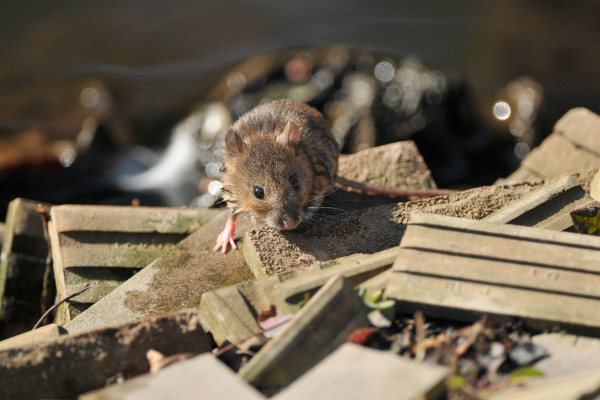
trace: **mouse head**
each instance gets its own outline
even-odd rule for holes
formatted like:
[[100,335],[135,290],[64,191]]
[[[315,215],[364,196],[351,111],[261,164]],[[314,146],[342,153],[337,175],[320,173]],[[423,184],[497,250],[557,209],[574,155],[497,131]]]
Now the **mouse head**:
[[297,124],[289,120],[284,129],[271,135],[264,133],[243,135],[231,128],[226,136],[224,162],[226,168],[223,181],[224,185],[224,199],[238,212],[245,211],[258,220],[273,228],[281,230],[294,229],[303,219],[306,213],[305,207],[310,200],[314,172],[307,157],[302,150],[300,130]]

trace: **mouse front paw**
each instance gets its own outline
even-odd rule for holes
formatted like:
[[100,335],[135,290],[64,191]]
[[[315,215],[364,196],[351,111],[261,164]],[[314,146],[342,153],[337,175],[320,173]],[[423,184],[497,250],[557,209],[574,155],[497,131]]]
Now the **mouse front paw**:
[[229,250],[230,245],[232,249],[236,247],[235,243],[233,239],[233,234],[231,234],[226,230],[224,230],[219,236],[217,239],[215,247],[214,246],[213,251],[217,251],[221,250],[222,252],[223,253],[227,253]]
[[213,251],[217,251],[221,250],[223,254],[229,251],[230,245],[232,249],[236,248],[236,245],[233,239],[235,232],[236,227],[235,226],[236,215],[233,215],[228,218],[226,225],[224,229],[218,237]]

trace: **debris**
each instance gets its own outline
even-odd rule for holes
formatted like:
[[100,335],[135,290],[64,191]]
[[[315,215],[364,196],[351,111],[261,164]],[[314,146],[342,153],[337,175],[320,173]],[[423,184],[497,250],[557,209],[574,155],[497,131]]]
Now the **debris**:
[[483,219],[485,221],[505,223],[562,231],[574,231],[573,222],[569,213],[576,209],[600,204],[588,195],[573,177],[564,174],[540,188],[499,210]]
[[444,391],[444,380],[449,376],[450,372],[448,368],[427,363],[420,363],[386,352],[367,348],[353,344],[346,343],[272,399],[277,400],[324,399],[344,399],[353,400],[376,399],[381,400],[402,398],[407,399],[414,399],[423,398],[432,399],[439,398]]
[[[212,251],[215,238],[222,228],[228,212],[223,211],[221,215],[213,219],[176,245],[173,249],[144,268],[95,304],[64,326],[71,334],[132,321],[147,317],[188,308],[197,307],[204,292],[250,280],[253,276],[247,267],[240,252],[232,252],[226,255]],[[247,224],[242,216],[239,220],[240,232]]]
[[220,346],[227,338],[232,342],[238,342],[260,330],[255,316],[262,311],[268,309],[273,305],[284,314],[293,314],[297,312],[305,301],[307,295],[311,295],[335,275],[341,274],[356,285],[378,273],[389,269],[397,256],[398,247],[369,255],[357,255],[340,259],[321,265],[322,270],[302,271],[292,271],[282,274],[208,292],[203,295],[199,307],[200,316],[203,327],[212,334],[216,343]]
[[245,365],[239,371],[240,376],[257,387],[263,389],[275,389],[286,385],[317,363],[328,354],[344,343],[351,332],[358,327],[366,325],[366,311],[362,301],[357,295],[349,281],[338,274],[331,278],[292,319],[276,337],[272,339]]
[[152,374],[147,374],[128,380],[121,384],[109,386],[80,396],[79,400],[132,399],[155,400],[173,398],[180,400],[194,399],[251,400],[266,399],[261,394],[240,378],[211,354],[203,354],[177,363]]
[[64,205],[53,207],[49,228],[54,262],[54,272],[59,300],[89,283],[93,287],[87,293],[59,307],[59,323],[65,324],[84,311],[152,261],[174,248],[178,242],[216,216],[220,211],[180,208]]
[[98,388],[116,380],[129,378],[149,371],[146,353],[149,349],[154,349],[168,356],[185,352],[202,353],[210,350],[210,338],[201,328],[195,311],[183,311],[176,313],[127,324],[74,335],[62,335],[55,339],[40,344],[34,343],[20,347],[15,347],[0,351],[0,382],[5,398],[73,398],[84,392]]
[[393,267],[393,278],[385,294],[403,304],[402,312],[410,312],[415,309],[424,309],[429,316],[470,320],[483,313],[499,317],[522,318],[531,326],[538,328],[558,325],[575,332],[600,332],[600,317],[596,311],[600,307],[598,269],[598,263],[589,261],[600,259],[600,238],[592,236],[462,219],[419,213],[412,215],[405,235],[402,240],[398,257]]

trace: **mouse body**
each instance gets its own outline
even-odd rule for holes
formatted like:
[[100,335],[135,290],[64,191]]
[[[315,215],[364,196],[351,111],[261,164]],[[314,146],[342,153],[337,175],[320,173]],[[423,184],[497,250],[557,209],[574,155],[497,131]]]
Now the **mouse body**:
[[291,230],[310,218],[321,203],[323,195],[336,183],[339,152],[339,145],[331,132],[328,122],[321,113],[308,105],[288,100],[277,100],[262,104],[245,114],[231,126],[225,137],[224,155],[223,197],[232,211],[225,229],[218,240],[214,250],[222,249],[225,253],[230,244],[234,248],[232,237],[235,230],[235,220],[237,213],[246,212],[254,220],[278,230]]

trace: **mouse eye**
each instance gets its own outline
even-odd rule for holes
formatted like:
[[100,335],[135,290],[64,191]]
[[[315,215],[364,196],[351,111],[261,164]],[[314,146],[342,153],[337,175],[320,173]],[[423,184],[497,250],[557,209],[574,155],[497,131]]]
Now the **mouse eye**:
[[299,182],[296,176],[295,175],[291,175],[289,178],[289,181],[290,183],[294,189],[298,189],[299,187]]
[[259,199],[263,199],[264,197],[264,193],[263,188],[259,186],[255,186],[253,189],[253,194],[255,198]]

